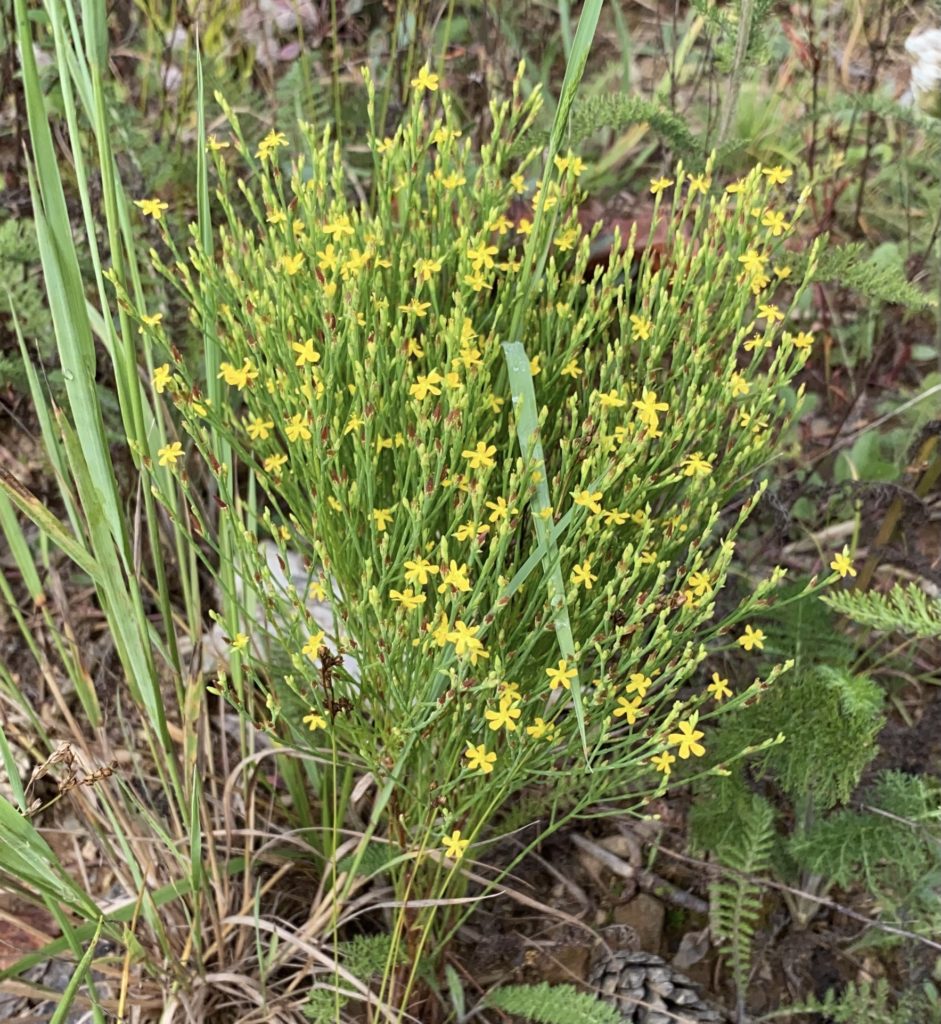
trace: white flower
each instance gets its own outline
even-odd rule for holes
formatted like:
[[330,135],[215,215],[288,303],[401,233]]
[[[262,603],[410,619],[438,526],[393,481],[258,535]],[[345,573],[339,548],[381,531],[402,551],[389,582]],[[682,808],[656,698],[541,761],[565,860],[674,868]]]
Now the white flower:
[[935,117],[941,117],[941,29],[931,29],[911,34],[904,45],[914,63],[911,72],[911,88],[915,103],[921,111]]

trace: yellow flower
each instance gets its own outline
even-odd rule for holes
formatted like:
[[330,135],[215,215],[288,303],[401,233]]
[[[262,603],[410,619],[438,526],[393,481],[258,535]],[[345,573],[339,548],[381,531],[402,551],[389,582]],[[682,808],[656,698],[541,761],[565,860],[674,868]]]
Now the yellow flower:
[[505,697],[500,700],[499,711],[485,710],[484,716],[489,723],[489,727],[493,732],[505,727],[508,732],[516,731],[517,727],[516,720],[522,715],[517,703]]
[[321,715],[312,709],[302,720],[304,724],[307,724],[310,731],[313,732],[319,729],[327,729],[327,722]]
[[510,183],[513,189],[516,194],[521,194],[526,190],[526,186],[524,176],[518,172],[511,175],[510,179]]
[[707,687],[707,691],[710,692],[716,701],[720,701],[726,697],[730,697],[732,693],[728,686],[728,679],[721,677],[718,672],[712,672],[712,681]]
[[575,379],[584,372],[579,368],[577,359],[573,358],[561,369],[560,374],[565,376],[569,376]]
[[696,597],[704,596],[709,590],[711,586],[711,582],[708,575],[700,571],[696,571],[691,573],[687,581],[687,585]]
[[249,638],[245,633],[238,632],[234,638],[230,642],[231,649],[234,651],[240,651],[248,645]]
[[292,342],[292,350],[298,353],[295,365],[302,368],[306,363],[315,364],[320,361],[320,354],[315,350],[312,338],[308,338],[303,342]]
[[448,620],[448,616],[442,611],[440,613],[434,628],[428,627],[428,630],[437,646],[443,648],[448,642],[448,635],[450,631],[450,626]]
[[497,759],[496,753],[487,751],[484,744],[480,744],[475,746],[469,744],[465,752],[465,757],[468,761],[468,768],[472,771],[478,770],[483,774],[490,774],[493,770],[493,766]]
[[411,86],[420,92],[426,90],[434,92],[438,90],[439,84],[439,75],[430,72],[429,66],[425,63],[419,71],[417,76],[411,80]]
[[423,604],[426,600],[426,595],[420,593],[415,595],[411,589],[407,589],[403,592],[393,589],[389,590],[389,596],[392,600],[402,604],[407,610],[411,610]]
[[462,656],[482,647],[482,642],[476,638],[480,627],[467,625],[463,620],[457,619],[447,635],[448,641],[454,644],[456,655]]
[[181,442],[177,441],[158,449],[158,461],[160,466],[172,466],[179,459],[183,457],[183,450]]
[[618,698],[618,707],[613,713],[615,718],[625,716],[629,725],[634,725],[640,714],[640,708],[642,701],[642,695],[630,700],[622,696]]
[[453,366],[461,365],[466,369],[472,369],[482,365],[481,355],[480,351],[476,347],[468,346],[462,346],[460,350],[459,356],[452,361]]
[[298,413],[293,416],[285,428],[285,432],[290,442],[294,442],[300,439],[305,440],[310,440],[312,436],[311,431],[303,420],[303,414]]
[[498,247],[482,245],[475,247],[471,247],[467,249],[467,256],[471,263],[474,271],[479,271],[482,269],[491,269],[494,265],[494,261],[492,257],[498,253]]
[[695,713],[690,720],[681,721],[678,727],[680,732],[668,734],[668,743],[679,746],[679,757],[685,760],[689,758],[691,754],[696,757],[702,757],[705,753],[705,748],[698,741],[704,736],[703,732],[695,728],[699,716]]
[[491,509],[491,513],[488,518],[491,523],[502,521],[510,514],[518,514],[518,509],[514,507],[510,508],[504,496],[498,496],[495,502],[487,501],[485,504],[488,509]]
[[526,236],[530,235],[534,223],[527,218],[523,217],[519,219],[516,225],[517,232],[521,235]]
[[788,180],[793,174],[793,170],[786,169],[779,165],[774,167],[762,169],[762,174],[766,176],[771,184],[782,184]]
[[463,281],[476,293],[487,287],[487,281],[478,270],[473,273],[464,276]]
[[488,525],[478,523],[473,521],[469,521],[459,526],[460,527],[451,535],[460,541],[465,541],[475,539],[489,532],[490,528]]
[[626,406],[626,400],[620,398],[616,389],[611,389],[608,393],[600,392],[596,392],[602,408],[616,408]]
[[394,512],[393,508],[387,508],[383,509],[376,509],[372,510],[371,515],[375,523],[377,529],[379,533],[385,532],[389,522],[392,520]]
[[471,469],[488,468],[495,466],[495,462],[492,457],[496,451],[495,445],[488,445],[484,442],[477,442],[475,449],[462,450],[462,457],[468,460]]
[[416,279],[420,282],[425,282],[430,280],[434,274],[440,272],[442,268],[442,259],[421,258],[416,260],[413,267]]
[[713,467],[711,462],[703,457],[701,452],[695,452],[690,456],[684,458],[681,463],[684,468],[684,475],[688,477],[709,475],[712,471]]
[[600,504],[603,494],[601,491],[595,492],[591,492],[587,490],[579,490],[570,492],[575,505],[588,508],[592,512],[599,515],[603,510]]
[[308,591],[308,598],[322,602],[326,600],[326,590],[322,582],[317,580],[310,583]]
[[635,314],[631,314],[629,318],[633,328],[633,334],[637,336],[640,340],[648,340],[654,325],[653,321],[646,317]]
[[145,217],[151,217],[156,220],[161,220],[163,212],[169,209],[169,205],[157,198],[137,200],[133,202],[142,212]]
[[546,673],[549,678],[550,689],[555,690],[560,685],[566,689],[570,689],[570,681],[576,677],[578,671],[574,668],[569,668],[566,659],[560,659],[557,667],[546,669]]
[[280,267],[290,276],[294,276],[299,272],[304,260],[304,253],[297,253],[292,256],[284,255],[280,258]]
[[743,376],[734,371],[730,378],[730,389],[733,397],[737,397],[747,395],[750,390],[750,386]]
[[238,368],[227,362],[220,363],[218,378],[223,379],[230,386],[234,386],[240,391],[244,389],[247,384],[258,378],[259,373],[248,358],[245,358],[242,366]]
[[690,195],[696,192],[706,194],[711,183],[711,179],[702,175],[690,175],[688,182]]
[[795,335],[786,334],[785,337],[791,341],[795,348],[801,350],[810,348],[814,341],[813,335],[808,332],[802,331]]
[[269,456],[263,460],[263,468],[265,472],[273,474],[283,466],[288,460],[286,455],[280,454]]
[[493,220],[489,226],[489,231],[494,231],[501,235],[506,234],[513,225],[513,222],[508,219],[504,214],[501,214]]
[[674,184],[673,180],[665,177],[655,178],[650,180],[650,192],[655,196],[661,193],[670,186]]
[[355,233],[353,227],[347,214],[341,214],[334,220],[323,225],[323,230],[326,235],[333,237],[351,236]]
[[604,511],[605,524],[611,526],[611,525],[618,526],[623,525],[628,521],[629,517],[627,513],[616,509]]
[[254,415],[246,424],[246,428],[249,435],[252,440],[266,440],[270,432],[274,427],[274,422]]
[[229,147],[230,143],[227,141],[218,141],[215,135],[210,134],[207,139],[207,150],[214,152],[220,151]]
[[627,693],[637,692],[641,700],[645,697],[648,690],[652,684],[652,679],[643,673],[638,672],[630,674],[628,684],[625,689]]
[[761,224],[767,228],[773,237],[778,237],[784,233],[791,225],[787,222],[783,213],[767,210],[761,218]]
[[534,377],[540,374],[542,369],[541,366],[541,355],[536,355],[530,361],[530,374]]
[[455,139],[461,137],[462,133],[459,129],[450,129],[440,124],[432,133],[429,140],[435,145],[442,146]]
[[399,306],[399,311],[412,314],[418,318],[422,318],[426,315],[427,311],[431,304],[430,302],[423,302],[413,297],[408,304]]
[[[142,324],[151,327],[155,327],[159,325],[163,318],[163,314],[158,312],[158,313],[151,315],[142,315],[141,320]],[[143,334],[143,327],[139,329],[139,333]]]
[[278,148],[287,144],[287,138],[283,133],[272,130],[260,141],[255,155],[257,159],[265,159]]
[[541,717],[536,717],[533,724],[525,728],[526,733],[536,739],[542,738],[544,735],[547,739],[551,740],[553,732],[555,728],[555,723],[547,722]]
[[302,649],[302,654],[311,659],[317,658],[319,654],[319,650],[325,635],[323,631],[319,630],[316,633],[310,634]]
[[409,394],[417,400],[422,401],[429,394],[436,395],[440,395],[441,391],[439,385],[443,382],[443,378],[435,371],[431,371],[428,375],[419,375],[416,383],[411,385],[409,389]]
[[758,306],[758,318],[766,320],[771,323],[783,321],[785,316],[780,310],[777,305],[771,304],[763,304]]
[[584,562],[573,567],[570,578],[571,582],[576,586],[583,585],[587,591],[592,589],[593,583],[598,580],[598,576],[591,573],[591,560],[586,558]]
[[162,394],[169,383],[171,379],[169,364],[165,363],[155,369],[152,378],[152,383],[155,390],[158,394]]
[[765,636],[764,632],[760,629],[755,630],[751,625],[746,625],[744,634],[737,639],[737,643],[746,651],[750,651],[754,648],[759,650],[763,650]]
[[464,175],[458,171],[454,171],[442,179],[442,184],[446,190],[452,190],[466,184],[466,179]]
[[334,244],[331,242],[326,245],[324,250],[317,252],[318,259],[318,270],[325,271],[336,269],[338,263],[337,256]]
[[423,586],[427,584],[430,576],[439,573],[439,567],[421,557],[416,560],[408,560],[404,563],[405,567],[405,578],[407,583],[414,585],[419,585]]
[[641,399],[633,401],[632,406],[637,410],[638,418],[645,426],[654,431],[659,429],[659,413],[669,411],[669,405],[665,402],[659,402],[655,391],[643,390]]
[[666,751],[661,754],[653,756],[651,761],[655,768],[668,777],[671,773],[671,766],[676,760],[675,756]]
[[470,840],[460,838],[462,833],[458,830],[454,830],[450,836],[444,838],[442,844],[444,846],[446,856],[454,860],[461,859],[470,843]]
[[768,259],[767,255],[760,254],[757,250],[750,249],[743,255],[738,257],[738,262],[742,264],[746,272],[750,275],[762,274]]
[[459,565],[455,560],[451,560],[448,568],[444,573],[442,577],[442,583],[437,587],[438,593],[443,593],[447,590],[448,586],[452,586],[462,592],[467,592],[471,590],[471,587],[468,575],[468,569],[466,564]]
[[857,572],[853,566],[848,547],[844,547],[842,552],[836,554],[828,566],[835,572],[839,574],[841,578],[846,578],[847,574],[852,577],[857,577]]
[[572,249],[577,241],[579,236],[579,229],[574,226],[568,229],[559,235],[554,239],[555,246],[561,251],[568,251]]

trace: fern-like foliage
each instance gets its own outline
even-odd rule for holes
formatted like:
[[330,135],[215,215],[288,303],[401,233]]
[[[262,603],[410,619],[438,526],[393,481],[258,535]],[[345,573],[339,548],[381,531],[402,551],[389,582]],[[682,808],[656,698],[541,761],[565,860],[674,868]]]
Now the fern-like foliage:
[[760,876],[768,870],[775,839],[775,812],[769,803],[755,793],[740,807],[739,828],[734,834],[729,834],[716,850],[716,855],[723,866],[731,869],[735,874],[724,874],[710,886],[710,924],[714,936],[721,941],[723,950],[730,958],[733,976],[740,1001],[744,998],[750,973],[752,940],[761,912],[761,887],[750,878]]
[[[392,966],[393,946],[391,933],[382,933],[374,935],[363,935],[338,942],[334,948],[343,967],[367,985],[374,976],[383,974]],[[334,990],[329,987],[311,989],[302,1011],[306,1019],[315,1024],[338,1024],[338,1011],[349,1005],[349,998],[341,993],[342,989]],[[394,964],[405,964],[405,951],[396,947]]]
[[[662,105],[642,97],[619,93],[589,97],[575,101],[571,111],[568,144],[574,147],[601,129],[621,130],[633,124],[647,123],[655,134],[689,167],[700,171],[705,164],[704,145],[692,131],[685,120]],[[545,145],[548,141],[548,132],[531,128],[512,147],[517,154],[528,152],[531,148]]]
[[941,635],[941,600],[929,597],[916,583],[907,585],[897,584],[886,594],[870,591],[845,590],[826,595],[821,598],[829,607],[864,626],[886,632],[899,632],[915,637],[932,637]]
[[762,624],[767,635],[764,650],[765,657],[779,661],[792,659],[799,673],[806,666],[816,663],[847,667],[857,658],[857,648],[852,639],[840,631],[840,621],[837,616],[821,606],[815,598],[799,598],[806,585],[806,580],[796,580],[784,584],[776,593],[776,603],[766,615],[755,617]]
[[830,989],[822,999],[814,998],[767,1014],[758,1019],[758,1024],[787,1019],[798,1015],[813,1014],[832,1024],[941,1024],[941,1003],[933,986],[927,986],[923,991],[911,990],[898,997],[894,1006],[888,982],[883,978],[871,983],[850,984],[840,994]]
[[537,1024],[624,1024],[624,1019],[618,1010],[594,997],[578,991],[573,985],[551,985],[544,982],[537,985],[516,985],[497,988],[487,996],[486,1003],[493,1008],[522,1017]]
[[881,772],[871,787],[862,794],[862,809],[841,809],[789,840],[787,848],[799,865],[812,873],[823,875],[842,886],[862,882],[881,907],[881,920],[903,922],[906,929],[935,936],[941,928],[941,789],[926,778],[895,771]]
[[26,389],[26,377],[18,347],[15,342],[12,327],[13,313],[25,338],[38,347],[37,358],[44,363],[50,361],[55,347],[48,311],[39,281],[39,260],[38,249],[32,222],[10,219],[0,223],[0,320],[8,326],[9,352],[0,351],[0,387],[11,386],[18,389]]
[[[390,960],[393,954],[392,935],[387,933],[372,935],[363,935],[337,943],[337,950],[345,967],[360,980],[366,982],[374,975],[383,973],[391,965]],[[405,963],[404,952],[399,944],[395,951],[395,964]]]
[[[815,283],[834,283],[858,293],[871,301],[900,305],[912,311],[920,311],[936,305],[937,299],[916,287],[909,281],[896,248],[885,248],[876,252],[868,251],[864,243],[851,243],[840,246],[828,246],[826,235],[818,252],[819,258],[812,275]],[[805,262],[806,257],[799,257],[794,262],[795,268]]]
[[[711,0],[693,0],[693,6],[704,19],[713,36],[716,67],[720,74],[727,74],[733,69],[741,6],[740,2],[720,5]],[[752,7],[751,26],[744,64],[754,66],[767,64],[771,56],[772,33],[768,31],[768,24],[773,12],[774,0],[755,0]]]
[[348,1005],[349,999],[327,988],[320,988],[309,991],[306,1001],[301,1010],[304,1017],[313,1024],[339,1024],[338,1012]]
[[847,801],[876,751],[875,738],[883,723],[883,690],[866,676],[855,674],[842,666],[810,664],[783,675],[761,700],[729,717],[718,730],[712,747],[718,760],[733,757],[737,752],[783,732],[785,742],[761,751],[751,763],[758,776],[769,776],[794,803],[809,800],[816,813]]

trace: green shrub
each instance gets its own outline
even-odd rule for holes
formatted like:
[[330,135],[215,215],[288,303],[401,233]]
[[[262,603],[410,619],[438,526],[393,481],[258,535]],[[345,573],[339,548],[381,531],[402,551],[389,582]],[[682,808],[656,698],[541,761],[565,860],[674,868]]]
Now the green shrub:
[[[232,138],[212,140],[223,219],[208,246],[195,228],[185,253],[164,233],[173,258],[155,262],[187,303],[194,328],[220,344],[222,359],[206,383],[153,316],[137,311],[143,327],[168,355],[154,373],[154,389],[172,400],[186,436],[154,451],[158,496],[177,522],[191,521],[216,553],[208,560],[223,585],[233,565],[241,581],[241,620],[229,625],[234,673],[218,687],[263,729],[324,761],[312,774],[329,778],[337,761],[376,782],[370,834],[394,851],[386,868],[400,898],[462,892],[458,860],[510,826],[520,800],[547,832],[570,814],[636,805],[709,745],[711,719],[755,694],[759,680],[722,705],[701,684],[703,660],[729,644],[761,649],[762,637],[745,620],[772,599],[780,573],[716,614],[738,533],[761,490],[755,481],[776,452],[787,411],[786,386],[806,360],[811,338],[784,332],[785,309],[806,281],[786,279],[782,248],[801,209],[784,207],[779,188],[790,172],[759,168],[718,195],[705,172],[652,182],[657,214],[674,226],[664,253],[633,237],[594,272],[588,270],[590,241],[577,220],[581,161],[570,153],[536,173],[536,150],[514,164],[512,146],[534,119],[539,98],[493,105],[493,140],[476,157],[427,68],[416,80],[404,121],[392,137],[370,139],[374,174],[368,199],[327,132],[300,125],[307,148],[287,163],[285,135],[274,132],[252,153],[229,110]],[[306,560],[310,592],[332,609],[332,629],[319,624],[308,601],[275,578],[259,544],[267,536],[286,565],[294,552]],[[218,523],[193,496],[195,476],[209,477],[217,493]],[[419,909],[408,936],[415,963],[435,908]],[[243,220],[232,198],[237,188],[250,215]],[[162,208],[145,199],[137,205],[159,219]],[[525,195],[535,215],[510,210]],[[213,541],[228,532],[232,548]]]

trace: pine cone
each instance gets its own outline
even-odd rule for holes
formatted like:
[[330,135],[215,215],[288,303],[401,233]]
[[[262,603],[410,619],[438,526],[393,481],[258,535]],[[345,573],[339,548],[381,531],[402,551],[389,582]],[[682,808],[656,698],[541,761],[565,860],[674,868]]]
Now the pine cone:
[[587,983],[600,992],[598,997],[612,1004],[622,1013],[624,1020],[636,1024],[718,1024],[728,1018],[702,1000],[693,982],[670,966],[661,957],[645,952],[618,951],[612,954],[604,949],[594,958]]

